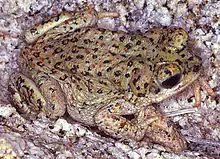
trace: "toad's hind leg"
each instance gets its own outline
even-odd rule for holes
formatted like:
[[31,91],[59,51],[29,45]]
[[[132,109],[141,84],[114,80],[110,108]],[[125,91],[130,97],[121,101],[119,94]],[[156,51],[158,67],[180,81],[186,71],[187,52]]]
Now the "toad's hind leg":
[[[63,33],[72,32],[76,30],[77,29],[90,26],[94,26],[100,18],[101,19],[107,17],[116,18],[114,17],[119,17],[119,14],[115,12],[96,12],[92,6],[87,6],[81,10],[77,9],[76,11],[72,12],[65,11],[53,17],[48,18],[43,22],[26,31],[25,35],[25,39],[28,43],[32,43],[36,41],[39,37],[45,34],[44,40],[51,38],[49,37],[54,37],[56,34],[58,37],[59,33],[61,36]],[[44,33],[48,32],[47,33],[47,34]]]
[[35,82],[24,75],[20,73],[15,73],[11,75],[9,82],[9,90],[11,93],[12,102],[19,112],[28,118],[33,118],[38,114],[41,112],[45,112],[48,117],[55,118],[61,116],[65,113],[66,107],[66,103],[64,95],[60,88],[58,83],[53,79],[48,76],[43,74],[38,76],[38,78],[36,78]]
[[137,113],[135,107],[130,103],[121,99],[120,99],[107,105],[107,107],[102,108],[95,116],[95,122],[99,129],[112,136],[117,138],[128,139],[133,139],[137,141],[141,140],[144,137],[147,126],[148,125],[159,118],[155,117],[154,117],[145,121],[141,121],[141,124],[136,124],[138,123],[135,119],[133,120],[127,120],[125,116],[131,115]]

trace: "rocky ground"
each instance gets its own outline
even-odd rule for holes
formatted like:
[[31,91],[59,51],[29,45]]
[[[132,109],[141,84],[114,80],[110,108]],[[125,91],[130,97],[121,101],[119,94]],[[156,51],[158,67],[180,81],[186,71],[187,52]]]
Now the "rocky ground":
[[[7,83],[9,77],[12,72],[18,71],[17,56],[24,45],[23,33],[29,27],[40,22],[47,16],[61,12],[63,10],[73,10],[78,6],[83,5],[81,0],[65,0],[61,1],[55,0],[0,0],[0,101],[0,158],[4,159],[19,158],[55,158],[59,159],[68,158],[135,158],[133,159],[145,158],[149,159],[154,158],[194,158],[203,159],[220,158],[220,81],[220,36],[219,32],[220,28],[220,1],[216,0],[129,0],[105,0],[101,1],[95,0],[88,1],[89,5],[94,3],[96,10],[116,11],[120,14],[120,18],[116,19],[104,19],[99,21],[99,27],[130,32],[145,32],[150,28],[157,26],[180,26],[189,32],[190,38],[196,40],[196,49],[203,60],[204,72],[207,76],[210,85],[215,91],[217,95],[217,99],[211,99],[204,90],[202,93],[202,103],[200,108],[193,108],[194,98],[192,92],[192,88],[167,100],[158,105],[164,114],[173,114],[177,112],[177,114],[169,118],[179,126],[181,133],[185,136],[189,143],[189,149],[178,154],[174,154],[166,151],[161,146],[154,144],[144,146],[140,146],[133,141],[117,141],[109,137],[102,134],[98,134],[95,130],[82,126],[66,118],[62,118],[56,121],[50,120],[44,117],[40,118],[35,121],[29,121],[20,116],[11,105],[8,98]],[[178,115],[181,110],[187,110]]]

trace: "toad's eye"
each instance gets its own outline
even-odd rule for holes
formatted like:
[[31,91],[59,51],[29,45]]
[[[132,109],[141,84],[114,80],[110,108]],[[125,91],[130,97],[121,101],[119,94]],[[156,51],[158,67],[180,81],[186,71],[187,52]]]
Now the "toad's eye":
[[179,83],[181,78],[181,74],[177,74],[173,76],[172,76],[166,80],[161,83],[161,85],[165,88],[171,88]]
[[169,64],[164,64],[159,66],[157,74],[157,80],[161,87],[168,89],[173,87],[179,83],[181,79],[182,76],[182,72],[180,68],[177,64],[173,63]]

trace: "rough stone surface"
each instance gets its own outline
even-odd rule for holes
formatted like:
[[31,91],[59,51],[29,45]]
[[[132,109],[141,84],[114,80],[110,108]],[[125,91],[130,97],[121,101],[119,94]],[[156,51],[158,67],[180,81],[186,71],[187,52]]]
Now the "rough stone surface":
[[24,30],[41,21],[47,16],[61,12],[63,10],[73,10],[78,6],[83,6],[82,0],[64,0],[60,1],[56,0],[19,0],[15,1],[11,0],[0,0],[0,96],[0,158],[6,159],[21,158],[27,159],[40,158],[55,158],[59,159],[70,158],[135,158],[156,158],[160,159],[171,158],[195,158],[200,159],[211,158],[220,158],[220,88],[220,19],[220,1],[216,0],[187,0],[183,1],[169,0],[128,0],[124,1],[118,0],[89,0],[88,4],[94,4],[97,11],[102,10],[115,11],[121,14],[119,19],[107,19],[99,21],[98,25],[101,27],[129,32],[145,32],[154,26],[170,26],[174,25],[183,27],[188,32],[191,38],[196,40],[196,47],[195,51],[203,60],[204,72],[207,76],[209,83],[214,89],[218,95],[215,100],[209,98],[206,92],[202,92],[202,102],[201,107],[197,109],[193,108],[193,104],[194,100],[192,90],[190,89],[167,100],[158,105],[163,113],[175,112],[179,113],[179,110],[187,109],[184,113],[169,118],[179,126],[182,134],[184,134],[189,142],[189,149],[179,154],[170,153],[165,151],[163,147],[153,144],[143,146],[133,141],[117,141],[111,138],[98,133],[94,130],[80,125],[67,118],[63,118],[56,121],[53,121],[43,117],[33,121],[29,121],[20,116],[10,104],[8,97],[7,82],[10,74],[15,71],[18,71],[17,56],[24,45],[23,34]]

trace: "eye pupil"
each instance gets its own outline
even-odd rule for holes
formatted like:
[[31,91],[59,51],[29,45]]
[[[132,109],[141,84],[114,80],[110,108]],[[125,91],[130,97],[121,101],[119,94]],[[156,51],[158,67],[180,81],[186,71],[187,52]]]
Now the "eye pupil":
[[172,88],[174,86],[178,84],[181,78],[181,74],[177,74],[173,76],[162,82],[162,86],[165,88]]

